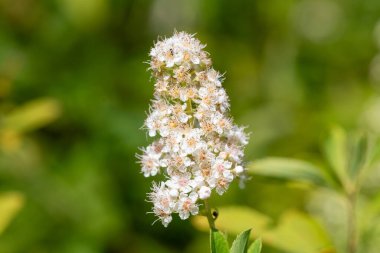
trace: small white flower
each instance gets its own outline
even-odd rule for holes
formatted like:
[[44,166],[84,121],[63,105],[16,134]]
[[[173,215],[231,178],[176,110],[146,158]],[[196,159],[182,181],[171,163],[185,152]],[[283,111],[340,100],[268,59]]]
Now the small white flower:
[[[177,153],[180,149],[180,145],[182,141],[183,138],[181,133],[177,132],[173,133],[170,133],[169,129],[168,130],[168,135],[166,136],[165,140],[165,144],[167,147],[167,149],[174,153]],[[170,134],[169,136],[169,132]]]
[[237,175],[238,173],[238,175],[244,172],[244,168],[243,167],[239,165],[240,166],[236,166],[234,170]]
[[232,164],[230,161],[217,158],[217,159],[212,167],[214,172],[219,174],[220,175],[221,175],[227,170],[231,168]]
[[215,154],[208,149],[207,146],[208,145],[204,145],[193,154],[196,162],[199,164],[207,163],[215,159]]
[[213,83],[217,86],[221,86],[221,82],[220,80],[221,76],[218,72],[213,69],[210,69],[207,73],[207,77],[209,81]]
[[215,131],[219,134],[223,134],[222,133],[230,130],[232,123],[231,125],[231,121],[222,114],[220,113],[215,113],[215,114],[212,118],[212,123],[213,123],[215,127]]
[[198,56],[194,55],[191,57],[191,60],[194,65],[195,64],[200,64],[200,58]]
[[178,117],[179,121],[182,123],[186,123],[189,119],[190,118],[189,115],[188,115],[185,113],[181,113]]
[[218,179],[218,180],[216,184],[216,191],[219,195],[223,195],[226,190],[228,189],[230,182],[225,178],[222,178]]
[[173,76],[179,84],[180,83],[187,82],[191,81],[191,74],[189,73],[189,69],[183,66],[179,66],[178,68],[174,70],[174,76]]
[[178,197],[179,194],[178,189],[177,189],[171,188],[173,189],[170,189],[169,193],[171,197],[176,198],[174,197]]
[[199,198],[203,200],[209,198],[211,194],[211,189],[209,187],[205,186],[201,186],[201,187],[198,192],[199,196]]
[[172,176],[170,180],[166,181],[165,185],[166,184],[170,189],[175,189],[180,192],[187,193],[191,192],[193,190],[193,186],[194,184],[191,179],[192,175],[189,173],[188,172],[181,174]]
[[199,121],[207,119],[209,117],[210,111],[206,108],[202,107],[198,107],[194,114],[195,118],[197,118]]
[[[225,152],[229,158],[231,160],[238,164],[242,163],[243,153],[244,155],[243,150],[242,151],[240,144],[239,146],[233,143],[230,143],[224,146],[224,148]],[[228,141],[230,141],[229,139]]]
[[168,191],[165,187],[164,184],[156,185],[158,184],[153,184],[152,191],[149,195],[149,199],[153,204],[153,213],[160,219],[162,223],[165,227],[171,222],[172,218],[172,212],[174,211],[175,203],[173,202],[171,197]]
[[167,80],[158,80],[155,84],[155,89],[157,93],[163,93],[168,91],[169,84]]
[[157,56],[157,53],[158,49],[156,48],[152,48],[150,52],[150,56],[155,57]]
[[208,92],[206,87],[201,87],[199,90],[199,96],[200,98],[204,98],[208,96]]
[[175,153],[170,157],[168,164],[168,165],[171,170],[174,171],[186,172],[186,168],[192,165],[193,163],[193,161],[188,157],[184,154],[180,153],[181,154]]
[[190,214],[194,215],[198,214],[199,210],[199,208],[196,202],[198,198],[198,195],[195,193],[193,192],[188,196],[184,194],[179,197],[178,205],[177,210],[181,219],[187,219],[190,215]]
[[147,149],[143,150],[143,155],[139,156],[141,165],[142,166],[141,170],[145,177],[154,176],[159,172],[160,166],[160,158],[161,154],[160,153],[156,153],[150,145]]
[[165,55],[165,59],[164,60],[166,63],[166,67],[170,68],[173,67],[176,61],[176,59],[175,59],[173,54],[171,50],[168,50]]
[[193,129],[191,130],[185,134],[185,137],[183,138],[182,147],[183,152],[187,154],[190,154],[194,152],[198,149],[203,145],[204,145],[201,139],[201,131],[198,129]]

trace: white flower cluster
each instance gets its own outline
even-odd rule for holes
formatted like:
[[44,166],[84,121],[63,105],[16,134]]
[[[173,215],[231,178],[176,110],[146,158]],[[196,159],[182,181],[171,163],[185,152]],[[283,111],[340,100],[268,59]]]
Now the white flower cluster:
[[245,170],[242,165],[243,149],[249,140],[241,127],[236,126],[228,115],[229,103],[227,95],[221,84],[221,75],[211,67],[211,61],[200,42],[191,35],[183,32],[176,33],[171,37],[157,42],[150,52],[151,59],[150,66],[155,83],[155,92],[150,111],[145,123],[149,136],[157,138],[148,148],[142,149],[143,154],[139,155],[143,173],[145,177],[154,176],[163,172],[166,181],[154,183],[149,198],[153,205],[153,212],[166,227],[171,221],[173,213],[178,213],[181,219],[187,219],[191,214],[196,215],[199,211],[199,200],[209,198],[213,189],[220,195],[226,191],[235,177],[245,178]]

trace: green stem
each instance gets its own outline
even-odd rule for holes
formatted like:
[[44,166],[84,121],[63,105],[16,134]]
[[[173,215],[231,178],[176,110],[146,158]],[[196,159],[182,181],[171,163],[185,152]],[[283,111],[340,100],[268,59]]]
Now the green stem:
[[348,211],[348,228],[347,245],[347,249],[349,253],[356,253],[357,249],[357,241],[356,220],[356,192],[354,191],[350,193],[349,193],[347,197],[348,197],[348,202],[349,206]]
[[216,230],[214,219],[212,215],[211,210],[209,206],[208,200],[206,199],[204,200],[206,216],[209,224],[210,229],[213,231],[217,231],[217,228]]
[[192,107],[192,103],[191,99],[188,99],[187,103],[187,107],[186,110],[189,115],[190,113],[191,119],[191,121],[190,124],[192,128],[194,125],[194,117]]

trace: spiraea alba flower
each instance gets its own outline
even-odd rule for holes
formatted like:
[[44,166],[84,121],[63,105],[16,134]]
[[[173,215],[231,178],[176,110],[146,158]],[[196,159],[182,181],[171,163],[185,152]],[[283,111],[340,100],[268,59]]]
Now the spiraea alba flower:
[[229,105],[228,97],[222,86],[222,76],[211,65],[211,60],[203,45],[192,35],[182,32],[175,32],[173,36],[157,42],[151,50],[150,70],[155,81],[155,89],[154,96],[149,113],[144,125],[148,132],[149,136],[155,139],[152,144],[142,150],[142,154],[138,155],[141,165],[141,170],[145,177],[161,175],[162,182],[153,182],[152,191],[148,196],[153,205],[153,212],[165,227],[172,221],[172,214],[177,213],[181,219],[186,219],[191,215],[198,214],[201,201],[209,198],[213,190],[222,195],[236,177],[245,180],[245,169],[243,165],[243,149],[249,140],[242,127],[234,126],[232,118],[228,115]]

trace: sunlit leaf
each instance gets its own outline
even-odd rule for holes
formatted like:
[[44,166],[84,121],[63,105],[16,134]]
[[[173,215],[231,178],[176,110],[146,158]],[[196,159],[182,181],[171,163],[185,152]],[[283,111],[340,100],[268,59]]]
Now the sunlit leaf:
[[230,253],[245,253],[247,252],[248,244],[249,237],[251,229],[249,229],[245,231],[238,235],[234,241],[230,250]]
[[293,159],[286,158],[270,157],[257,160],[248,164],[248,173],[255,174],[265,176],[278,178],[283,179],[299,181],[305,181],[317,185],[322,185],[324,186],[331,185],[331,180],[317,167],[310,163],[304,161]]
[[2,234],[17,213],[22,207],[24,202],[24,198],[23,195],[17,192],[9,192],[0,195],[0,234]]
[[57,100],[50,98],[41,99],[35,100],[17,108],[6,115],[1,124],[0,129],[6,130],[10,130],[18,132],[24,132],[33,130],[44,126],[50,123],[56,119],[60,114],[60,105]]
[[319,223],[318,223],[308,215],[295,211],[287,211],[281,218],[277,227],[263,234],[263,240],[270,245],[285,251],[293,253],[318,253],[335,252],[333,249],[332,244],[326,232]]
[[262,248],[262,242],[260,237],[259,239],[255,240],[250,246],[247,252],[250,253],[260,253]]
[[211,249],[211,253],[228,253],[229,251],[229,246],[226,237],[219,231],[210,231],[210,239]]
[[[229,206],[227,207],[222,207],[218,208],[219,215],[215,222],[217,228],[228,233],[234,234],[238,234],[243,231],[253,227],[254,233],[259,235],[268,229],[268,227],[271,222],[271,218],[251,208],[242,206]],[[208,223],[206,218],[201,216],[195,216],[192,220],[193,225],[197,228],[204,231],[208,231]]]
[[329,136],[326,140],[324,144],[324,150],[326,158],[329,164],[333,171],[340,180],[343,185],[347,184],[348,177],[347,170],[347,161],[348,157],[347,150],[347,137],[345,131],[339,127],[335,127],[330,130]]

